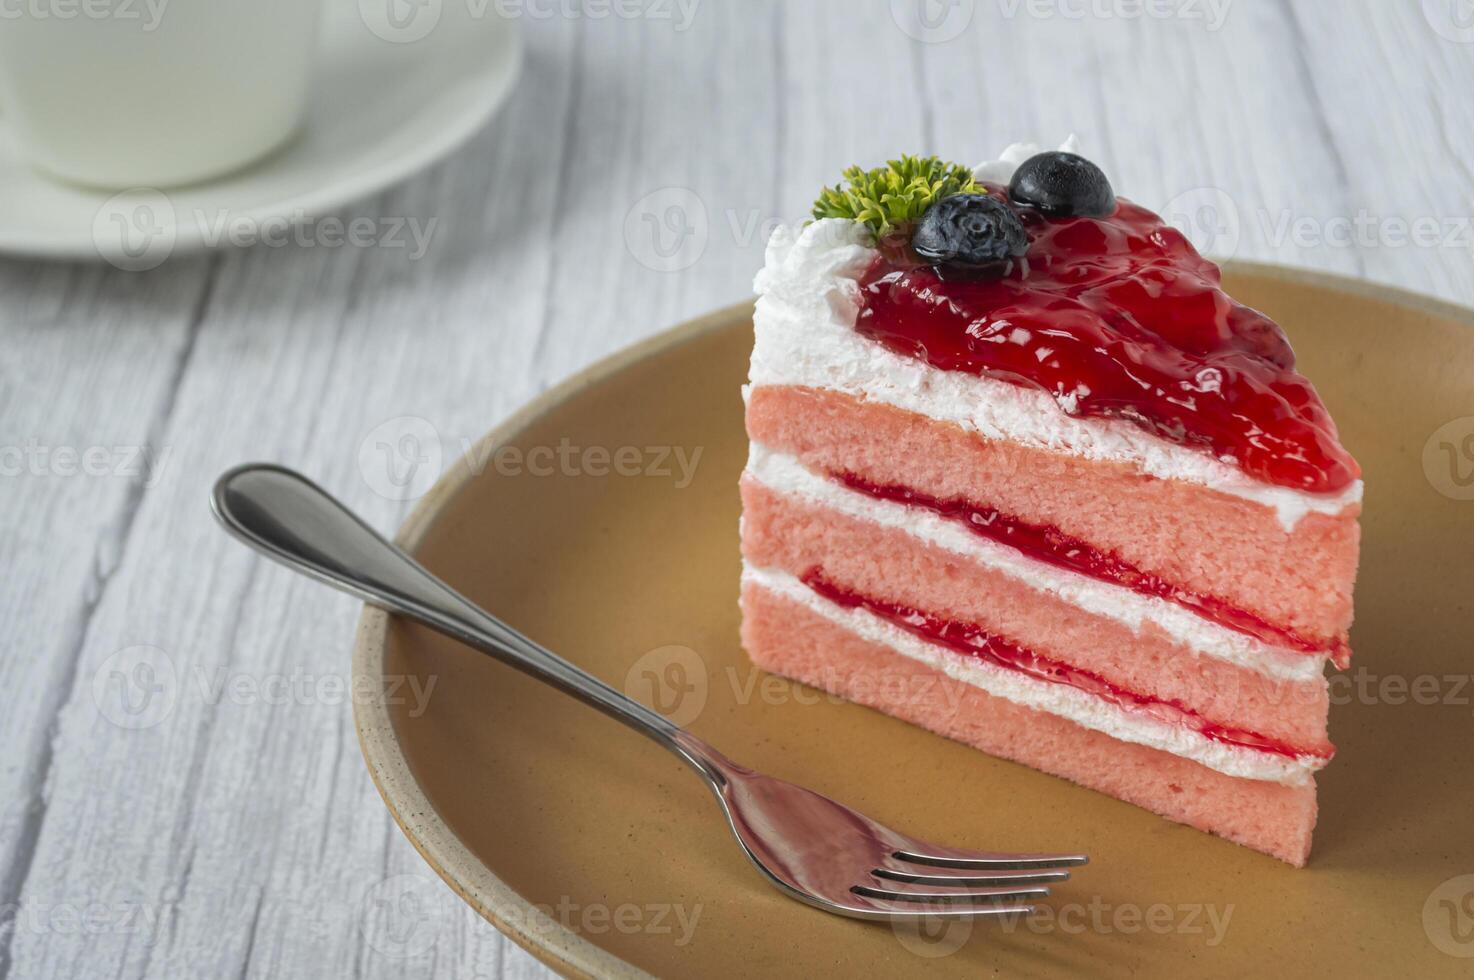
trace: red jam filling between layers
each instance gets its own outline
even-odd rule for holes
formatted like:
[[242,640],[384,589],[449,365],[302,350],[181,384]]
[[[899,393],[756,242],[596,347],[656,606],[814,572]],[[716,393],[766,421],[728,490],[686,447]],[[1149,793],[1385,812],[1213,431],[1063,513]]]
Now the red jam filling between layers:
[[[1279,327],[1263,315],[1230,299],[1220,286],[1219,267],[1200,256],[1182,234],[1146,209],[1122,199],[1109,217],[1049,217],[1029,207],[1014,208],[1029,237],[1028,253],[998,278],[967,278],[882,255],[861,280],[863,303],[855,329],[899,354],[920,358],[940,369],[986,376],[1044,390],[1070,415],[1128,420],[1173,443],[1204,449],[1261,481],[1318,494],[1341,491],[1361,475],[1357,463],[1339,443],[1334,423],[1309,381],[1296,372],[1293,352]],[[1008,201],[1006,188],[988,184],[989,192]]]
[[817,594],[845,608],[861,608],[928,641],[992,665],[1050,683],[1070,686],[1101,698],[1124,709],[1144,713],[1169,724],[1185,726],[1213,741],[1293,758],[1308,757],[1329,760],[1334,752],[1304,750],[1278,739],[1248,730],[1212,722],[1175,700],[1161,699],[1131,691],[1093,673],[1043,656],[970,623],[942,618],[913,608],[858,593],[827,578],[821,567],[814,567],[800,579]]
[[961,499],[938,499],[904,486],[876,484],[848,472],[829,472],[830,478],[868,496],[926,509],[961,524],[974,533],[1015,548],[1030,557],[1064,569],[1129,588],[1137,593],[1169,600],[1213,622],[1275,646],[1317,656],[1328,656],[1343,670],[1349,663],[1349,648],[1343,641],[1328,645],[1270,623],[1219,598],[1181,588],[1135,566],[1112,553],[1099,550],[1051,525],[1032,524]]

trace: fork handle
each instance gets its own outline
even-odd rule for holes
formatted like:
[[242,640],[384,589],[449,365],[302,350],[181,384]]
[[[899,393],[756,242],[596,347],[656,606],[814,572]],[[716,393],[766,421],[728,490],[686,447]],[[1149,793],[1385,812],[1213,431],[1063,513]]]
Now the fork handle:
[[703,775],[716,790],[726,781],[721,771],[731,763],[696,737],[535,642],[460,595],[305,476],[281,466],[257,463],[240,465],[224,473],[215,484],[210,502],[217,518],[231,534],[262,553],[296,571],[358,597],[371,604],[415,620],[522,671],[602,711],[665,746]]

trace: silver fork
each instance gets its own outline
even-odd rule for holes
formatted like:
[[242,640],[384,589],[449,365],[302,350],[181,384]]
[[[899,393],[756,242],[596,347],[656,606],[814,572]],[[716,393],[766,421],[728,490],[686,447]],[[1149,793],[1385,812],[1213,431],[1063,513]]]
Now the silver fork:
[[407,616],[525,672],[601,710],[666,747],[704,777],[722,805],[731,828],[748,857],[773,885],[792,897],[830,912],[857,918],[880,919],[1022,915],[1035,910],[1030,901],[1048,894],[1047,883],[1069,877],[1065,867],[1086,864],[1085,855],[994,853],[937,846],[896,832],[816,792],[735,764],[705,742],[532,641],[458,594],[308,479],[281,466],[248,463],[222,474],[212,493],[212,511],[231,534],[288,567],[393,612]]

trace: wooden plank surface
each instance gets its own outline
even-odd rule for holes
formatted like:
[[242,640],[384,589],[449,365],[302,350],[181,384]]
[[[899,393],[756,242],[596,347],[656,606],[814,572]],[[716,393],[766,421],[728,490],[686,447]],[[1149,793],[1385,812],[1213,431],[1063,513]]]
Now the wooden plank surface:
[[[384,248],[262,247],[173,259],[151,272],[0,260],[0,548],[7,586],[0,593],[0,745],[0,978],[101,976],[542,976],[546,971],[453,900],[393,827],[361,764],[343,691],[356,604],[265,565],[214,529],[204,504],[212,477],[235,461],[265,457],[307,469],[384,529],[401,521],[411,503],[377,466],[376,445],[431,433],[443,460],[556,380],[654,331],[746,296],[772,220],[795,218],[842,167],[916,149],[973,161],[1020,137],[1051,143],[1074,131],[1124,194],[1180,216],[1213,252],[1330,269],[1474,304],[1474,100],[1474,48],[1433,4],[1249,0],[1194,5],[1165,20],[1109,13],[1123,6],[979,1],[946,8],[964,20],[910,20],[907,2],[705,0],[691,19],[527,17],[528,65],[514,96],[490,127],[442,164],[341,214],[435,222],[424,257]],[[658,223],[675,206],[689,238]]]

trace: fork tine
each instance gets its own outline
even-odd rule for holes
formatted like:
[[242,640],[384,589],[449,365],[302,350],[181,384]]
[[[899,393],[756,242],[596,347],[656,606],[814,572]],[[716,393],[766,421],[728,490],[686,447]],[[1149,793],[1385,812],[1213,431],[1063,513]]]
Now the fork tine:
[[895,859],[913,864],[942,868],[991,870],[1004,869],[1046,869],[1079,866],[1089,863],[1085,854],[1068,855],[1056,854],[1016,854],[980,852],[946,848],[929,848],[925,850],[898,849],[891,854]]
[[1065,881],[1070,878],[1070,872],[1060,869],[1001,868],[991,869],[972,867],[941,867],[908,863],[889,857],[885,864],[873,872],[877,877],[893,881],[932,885],[1016,885]]
[[916,885],[882,881],[875,885],[857,885],[852,888],[853,893],[869,898],[899,901],[922,902],[981,902],[1008,899],[1022,899],[1027,900],[1046,897],[1050,890],[1043,886],[979,887],[951,885]]

